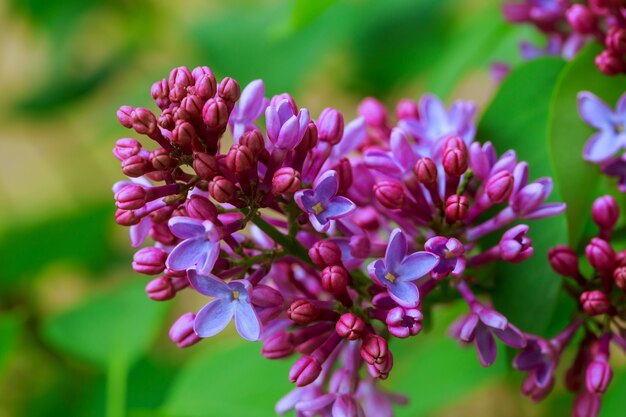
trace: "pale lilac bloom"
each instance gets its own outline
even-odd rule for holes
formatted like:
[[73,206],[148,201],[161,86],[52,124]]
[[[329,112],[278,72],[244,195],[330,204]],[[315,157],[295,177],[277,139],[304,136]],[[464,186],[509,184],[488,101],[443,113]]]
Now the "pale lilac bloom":
[[289,99],[284,99],[275,104],[270,104],[265,111],[267,135],[273,145],[280,150],[292,150],[299,144],[304,135],[310,119],[309,113],[307,109],[301,109],[296,115]]
[[404,131],[398,128],[394,128],[391,133],[390,138],[390,151],[374,150],[370,150],[365,153],[364,162],[369,168],[374,169],[387,176],[401,179],[407,174],[412,174],[415,165],[420,156],[414,152],[408,140]]
[[431,276],[436,279],[446,278],[450,274],[455,277],[460,277],[464,272],[466,264],[466,260],[464,256],[465,250],[464,245],[456,238],[448,238],[441,236],[437,236],[430,239],[425,243],[424,247],[426,251],[436,254],[440,258],[439,263],[435,266],[431,272]]
[[553,188],[553,182],[551,178],[547,177],[541,178],[532,183],[528,184],[528,167],[526,163],[522,162],[517,165],[513,173],[515,178],[514,190],[509,200],[510,207],[519,218],[533,219],[537,219],[560,214],[565,210],[566,206],[564,203],[544,203],[551,193]]
[[234,143],[238,143],[239,138],[247,131],[255,128],[254,124],[268,106],[269,101],[265,96],[265,88],[262,80],[254,80],[245,87],[241,94],[241,97],[235,105],[228,122],[231,126]]
[[317,231],[324,232],[328,230],[332,221],[341,218],[350,214],[356,207],[354,203],[345,197],[337,195],[339,185],[336,171],[330,170],[317,179],[312,189],[301,190],[296,193],[294,197],[296,202],[300,208],[308,214],[310,222]]
[[251,341],[259,340],[261,333],[261,325],[256,313],[251,304],[251,298],[252,286],[247,280],[234,280],[227,284],[215,276],[209,275],[202,275],[194,270],[188,270],[188,279],[194,289],[204,295],[215,298],[197,313],[194,323],[194,330],[199,337],[211,337],[221,332],[234,317],[236,328],[240,335],[244,338]]
[[580,115],[587,124],[598,130],[589,140],[585,146],[583,153],[584,160],[597,163],[606,161],[615,155],[617,152],[626,148],[626,133],[625,129],[626,121],[626,94],[622,95],[617,104],[615,112],[605,103],[599,98],[590,92],[585,91],[578,93],[578,107]]
[[406,238],[400,229],[396,229],[391,233],[384,259],[378,259],[368,265],[368,273],[375,282],[387,288],[389,295],[401,306],[413,308],[418,306],[420,300],[418,288],[413,282],[427,274],[439,263],[439,257],[433,253],[422,251],[413,253],[407,256],[408,246]]
[[559,56],[562,50],[563,44],[562,40],[559,35],[549,37],[548,41],[545,47],[539,47],[532,44],[526,41],[522,41],[519,46],[521,55],[523,60],[530,60],[538,58],[544,56]]
[[187,270],[195,267],[199,274],[205,275],[211,272],[220,252],[219,236],[219,232],[212,222],[181,216],[170,218],[168,224],[172,233],[179,238],[183,240],[170,253],[166,262],[166,266],[173,270]]
[[364,410],[366,416],[387,417],[393,417],[393,403],[404,405],[408,404],[408,398],[402,394],[390,393],[382,391],[376,386],[377,381],[372,378],[368,377],[360,382],[357,391],[356,396],[362,401]]
[[296,417],[311,417],[317,415],[324,417],[332,417],[330,410],[324,410],[312,411],[302,410],[297,408],[300,403],[307,404],[325,395],[323,390],[318,382],[316,382],[306,386],[295,388],[282,398],[278,402],[275,407],[276,414],[283,415],[290,411],[296,409]]
[[356,399],[354,395],[355,386],[355,381],[350,370],[346,369],[339,369],[333,376],[329,384],[329,393],[317,397],[306,401],[301,401],[295,406],[296,410],[303,412],[317,412],[322,414],[330,412],[331,417],[364,417],[366,416],[361,406]]

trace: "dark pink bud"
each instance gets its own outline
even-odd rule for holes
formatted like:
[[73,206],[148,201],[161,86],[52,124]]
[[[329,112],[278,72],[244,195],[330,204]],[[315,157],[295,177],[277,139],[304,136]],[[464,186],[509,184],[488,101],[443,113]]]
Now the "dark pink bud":
[[361,356],[365,362],[372,365],[375,364],[384,364],[389,353],[387,343],[385,339],[375,334],[371,334],[366,337],[361,346],[360,351]]
[[211,196],[217,201],[221,203],[226,203],[232,201],[236,196],[236,189],[234,184],[230,181],[224,177],[220,176],[215,176],[211,182],[209,182],[208,190]]
[[366,124],[373,127],[384,128],[387,124],[387,112],[384,106],[381,102],[374,98],[368,97],[361,101],[358,107],[358,113],[365,118]]
[[581,34],[589,34],[595,31],[597,24],[597,20],[595,14],[587,7],[581,4],[573,4],[566,12],[566,16],[567,20],[574,30],[575,31]]
[[371,207],[367,207],[358,210],[354,213],[352,218],[357,225],[362,228],[369,231],[375,230],[379,228],[380,224],[378,217],[379,216],[375,209]]
[[374,193],[378,202],[385,207],[393,210],[402,208],[404,201],[404,189],[400,183],[393,181],[380,181],[374,185]]
[[202,99],[198,96],[194,94],[189,94],[181,101],[180,108],[184,110],[186,114],[188,119],[201,119],[202,111],[204,103]]
[[314,382],[320,374],[322,369],[321,365],[317,359],[311,356],[304,355],[296,361],[290,370],[289,375],[289,380],[296,383],[297,386],[302,387]]
[[247,172],[252,168],[254,161],[254,156],[251,150],[247,146],[239,144],[234,144],[230,149],[226,157],[226,164],[229,170],[235,173],[241,174]]
[[121,165],[122,171],[126,176],[131,177],[139,177],[143,175],[149,171],[148,163],[145,159],[138,155],[134,155],[124,160]]
[[216,81],[215,77],[211,74],[204,74],[197,78],[196,77],[195,90],[195,94],[203,100],[207,100],[214,97],[216,93],[217,89]]
[[605,50],[595,57],[595,63],[599,70],[605,74],[611,76],[616,75],[624,71],[625,65],[622,57],[614,52],[610,50]]
[[136,140],[131,138],[124,138],[117,141],[115,147],[113,151],[114,156],[121,161],[122,161],[132,156],[136,155],[141,151],[142,147],[140,143]]
[[601,397],[597,395],[590,393],[585,390],[581,390],[583,391],[579,391],[575,398],[573,405],[572,412],[572,417],[596,417],[599,415],[601,406]]
[[606,358],[602,358],[592,361],[588,366],[586,372],[586,385],[588,392],[599,395],[601,395],[605,393],[608,386],[612,380],[613,372],[610,365],[606,360]]
[[613,277],[616,285],[621,289],[625,291],[626,291],[626,267],[622,266],[616,268],[613,273]]
[[368,364],[367,365],[368,374],[373,378],[377,378],[383,380],[387,379],[391,370],[393,366],[393,357],[390,351],[388,354],[384,362],[380,363]]
[[176,292],[169,278],[162,276],[150,281],[145,288],[145,290],[149,298],[155,301],[164,301],[172,299],[175,296]]
[[165,78],[161,80],[156,82],[152,85],[151,94],[156,103],[159,108],[164,109],[168,108],[170,104],[169,97],[169,87],[168,82]]
[[190,71],[187,67],[182,66],[172,69],[169,75],[169,79],[168,81],[171,88],[177,85],[185,88],[189,86],[193,85],[194,81],[193,77]]
[[212,131],[219,131],[225,128],[227,124],[229,116],[229,111],[226,102],[221,98],[212,98],[207,100],[203,108],[203,120],[207,126]]
[[185,206],[188,216],[201,220],[205,220],[216,221],[218,213],[217,209],[214,204],[204,197],[197,195],[193,195],[186,201]]
[[576,277],[580,276],[578,257],[574,251],[570,247],[563,245],[558,245],[558,246],[549,250],[548,255],[549,262],[554,270],[561,275],[571,277]]
[[297,146],[296,149],[297,152],[308,152],[316,146],[318,142],[318,131],[317,127],[313,121],[310,121],[308,125],[302,140]]
[[147,201],[147,194],[145,189],[139,185],[135,184],[128,184],[123,187],[116,193],[114,197],[116,201],[116,207],[125,210],[135,210],[140,208],[144,206]]
[[336,243],[329,241],[318,241],[309,249],[308,254],[311,259],[318,267],[323,268],[328,266],[341,265],[341,251],[339,247]]
[[166,109],[160,115],[158,119],[158,125],[164,129],[167,130],[173,130],[176,122],[171,111],[172,110]]
[[284,167],[277,170],[272,179],[272,190],[274,194],[282,194],[291,195],[300,189],[301,183],[301,174],[296,170],[290,167]]
[[437,167],[435,163],[432,159],[428,158],[422,158],[417,162],[415,166],[414,171],[419,181],[425,184],[429,184],[433,183],[437,181]]
[[338,144],[343,135],[344,123],[343,115],[337,110],[330,108],[326,108],[322,112],[317,122],[318,136],[320,141],[327,142],[331,145]]
[[194,345],[202,339],[194,332],[193,326],[196,315],[190,312],[184,314],[174,323],[170,329],[169,334],[170,339],[180,348],[185,348]]
[[529,229],[527,225],[518,225],[503,234],[503,236],[499,244],[500,253],[503,260],[513,263],[519,263],[529,258],[533,254],[532,241],[527,235],[528,229]]
[[293,337],[291,333],[283,331],[279,331],[266,338],[263,342],[262,355],[269,359],[281,359],[290,356],[294,351]]
[[611,309],[611,304],[607,296],[602,291],[598,290],[592,290],[583,292],[580,297],[580,301],[584,312],[590,316],[602,315],[608,313]]
[[159,148],[154,151],[150,153],[150,162],[153,168],[158,171],[165,170],[174,166],[174,161],[170,154],[168,150],[161,148]]
[[356,340],[360,338],[365,328],[365,322],[359,317],[352,313],[344,313],[339,319],[336,324],[335,328],[338,335],[349,340]]
[[216,158],[210,154],[198,152],[193,154],[193,161],[192,165],[194,170],[199,177],[206,180],[212,180],[219,172],[219,164]]
[[152,247],[147,247],[141,249],[135,253],[132,264],[133,268],[136,272],[148,275],[155,275],[163,272],[165,268],[165,264],[168,254],[160,248]]
[[599,238],[593,238],[587,246],[586,245],[585,252],[586,256],[592,266],[599,271],[611,272],[615,264],[615,252],[608,242]]
[[622,250],[616,254],[615,263],[616,261],[616,267],[626,266],[626,250]]
[[179,103],[186,97],[187,93],[187,88],[182,86],[183,85],[174,85],[174,86],[170,88],[169,98],[171,102],[175,103]]
[[615,199],[609,195],[598,197],[594,202],[592,208],[592,217],[594,221],[601,229],[608,230],[612,230],[617,223],[619,216],[619,208]]
[[149,110],[144,108],[136,108],[132,116],[132,127],[137,133],[147,135],[152,135],[158,127],[156,118],[153,113]]
[[452,222],[461,221],[467,217],[469,208],[469,204],[468,199],[464,196],[459,196],[455,194],[449,197],[446,201],[445,208],[446,218]]
[[133,124],[133,114],[135,109],[130,106],[121,106],[117,112],[117,118],[121,125],[127,128],[132,128]]
[[444,154],[442,162],[443,167],[446,174],[451,176],[458,177],[465,173],[468,167],[468,153],[465,147],[461,148],[457,147],[455,148],[451,148]]
[[467,148],[465,143],[461,137],[457,136],[452,136],[445,139],[442,148],[441,155],[444,156],[449,150],[454,149],[459,149],[463,151],[463,152],[467,154]]
[[233,104],[239,99],[241,91],[240,92],[240,87],[236,80],[229,77],[225,77],[220,83],[217,90],[218,94],[225,102]]
[[338,194],[345,194],[351,186],[353,181],[352,172],[352,167],[350,162],[348,158],[341,158],[337,165],[334,168],[338,175],[339,189]]
[[165,245],[173,245],[177,242],[177,238],[171,232],[167,224],[165,223],[156,223],[151,226],[150,232],[150,236],[156,241]]
[[417,103],[413,100],[409,99],[403,99],[398,102],[396,109],[396,115],[398,120],[411,119],[419,119],[419,111]]
[[349,274],[346,269],[338,265],[328,266],[322,271],[321,280],[323,288],[332,293],[336,294],[340,294],[346,291],[347,286],[349,279]]
[[267,285],[262,284],[258,284],[254,289],[252,293],[252,303],[257,306],[262,308],[282,306],[284,302],[284,298],[279,291]]
[[115,215],[116,219],[116,223],[123,226],[132,226],[138,224],[142,218],[137,217],[133,211],[129,210],[117,209]]
[[192,76],[196,81],[203,76],[214,76],[214,75],[211,69],[207,66],[199,66],[192,69]]
[[486,187],[486,194],[493,203],[502,203],[508,200],[513,190],[514,182],[514,177],[509,171],[500,171],[489,178]]
[[370,254],[371,245],[369,237],[366,235],[353,235],[350,239],[349,247],[351,255],[357,258],[368,258]]
[[239,144],[247,146],[255,156],[260,154],[261,151],[265,148],[265,144],[263,136],[261,132],[257,129],[253,129],[244,133],[239,140]]
[[606,36],[605,43],[608,48],[613,52],[618,55],[622,55],[626,53],[626,29],[618,27],[612,27],[608,32]]
[[292,303],[287,312],[288,317],[293,321],[298,324],[302,325],[306,325],[311,323],[319,318],[320,314],[318,309],[315,305],[310,302],[306,300],[297,300]]

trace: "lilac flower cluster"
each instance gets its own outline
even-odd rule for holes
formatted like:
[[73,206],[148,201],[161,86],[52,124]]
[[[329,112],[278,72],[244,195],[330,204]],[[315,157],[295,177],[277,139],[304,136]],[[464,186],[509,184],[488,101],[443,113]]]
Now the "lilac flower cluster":
[[[492,144],[475,142],[475,106],[459,100],[448,109],[435,97],[426,95],[418,102],[403,99],[396,108],[396,125],[378,100],[368,98],[361,103],[358,118],[346,124],[340,111],[327,107],[316,120],[287,93],[267,98],[260,79],[242,89],[231,77],[218,82],[209,67],[177,68],[153,85],[151,93],[161,111],[158,116],[148,109],[123,106],[118,112],[119,123],[153,140],[152,151],[133,138],[119,139],[114,150],[124,174],[132,179],[115,184],[116,222],[130,228],[132,246],[141,247],[149,235],[155,243],[137,250],[132,266],[136,272],[157,276],[145,286],[149,298],[159,301],[170,300],[187,287],[211,299],[200,311],[183,314],[172,326],[169,337],[180,347],[187,347],[221,332],[232,320],[243,339],[262,341],[262,354],[271,360],[299,355],[287,376],[297,387],[276,405],[279,414],[294,408],[300,416],[392,416],[392,404],[406,402],[404,397],[382,391],[377,381],[388,378],[394,362],[389,340],[417,336],[422,329],[423,305],[445,300],[453,287],[467,303],[469,315],[458,322],[453,333],[464,343],[473,343],[483,366],[492,365],[496,356],[495,337],[510,347],[529,350],[528,337],[473,292],[475,270],[492,261],[522,262],[534,253],[527,225],[513,223],[561,214],[565,204],[546,202],[552,190],[551,178],[529,181],[528,165],[509,150],[498,157]],[[485,246],[479,239],[498,232],[500,239],[494,246]],[[224,133],[229,129],[235,143],[222,152]]]
[[547,39],[546,47],[539,48],[526,42],[520,44],[522,55],[525,59],[531,59],[541,55],[562,55],[566,60],[574,57],[581,47],[594,40],[598,42],[605,48],[595,59],[596,66],[605,74],[612,75],[626,72],[626,3],[622,0],[590,0],[574,2],[569,0],[524,0],[520,1],[507,1],[503,7],[503,15],[510,23],[531,24],[544,33]]

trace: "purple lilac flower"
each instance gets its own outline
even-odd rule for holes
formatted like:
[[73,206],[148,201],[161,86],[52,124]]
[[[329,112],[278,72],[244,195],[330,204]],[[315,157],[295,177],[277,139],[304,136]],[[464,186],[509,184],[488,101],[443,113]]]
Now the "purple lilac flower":
[[265,87],[262,80],[255,80],[246,86],[242,92],[240,100],[235,106],[229,120],[232,130],[233,137],[236,143],[245,132],[255,128],[255,122],[263,113],[270,102],[265,97]]
[[195,267],[199,274],[205,275],[211,272],[219,255],[220,247],[219,240],[220,236],[218,231],[212,222],[207,220],[203,221],[186,217],[175,217],[170,220],[168,224],[171,231],[176,237],[183,239],[172,251],[169,255],[167,261],[167,267],[174,270],[187,270]]
[[446,238],[442,236],[438,236],[430,239],[425,243],[424,248],[429,252],[436,254],[439,258],[439,262],[431,272],[431,277],[438,279],[444,278],[449,275],[456,277],[460,277],[464,272],[466,263],[464,255],[465,251],[464,245],[457,238]]
[[617,152],[626,148],[626,133],[625,129],[626,121],[626,94],[622,95],[614,112],[609,106],[592,93],[584,91],[578,94],[578,107],[580,115],[587,124],[598,130],[590,139],[585,146],[583,154],[584,159],[591,162],[598,163],[606,161],[615,155]]
[[265,111],[267,130],[268,137],[277,149],[288,150],[292,150],[299,144],[303,137],[309,122],[310,117],[307,109],[303,109],[295,113],[291,103],[288,99],[284,99],[273,105],[268,106]]

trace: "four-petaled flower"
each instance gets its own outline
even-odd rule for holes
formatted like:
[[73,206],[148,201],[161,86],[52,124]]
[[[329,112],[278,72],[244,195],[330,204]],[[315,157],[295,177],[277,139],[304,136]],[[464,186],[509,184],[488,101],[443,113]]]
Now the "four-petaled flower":
[[553,383],[555,370],[558,363],[559,354],[559,350],[547,340],[537,337],[528,337],[526,347],[514,358],[513,365],[517,370],[529,372],[528,378],[532,378],[532,381],[537,388],[543,389],[548,387]]
[[425,243],[424,247],[427,251],[435,254],[439,256],[440,261],[431,272],[431,277],[438,279],[444,278],[451,274],[455,277],[460,277],[464,272],[466,264],[466,260],[464,256],[465,249],[462,243],[457,238],[448,238],[441,236],[437,236],[430,239]]
[[368,271],[373,280],[386,288],[390,296],[399,304],[404,307],[414,308],[419,305],[419,292],[417,287],[413,282],[430,272],[439,262],[439,257],[433,253],[421,251],[407,256],[408,246],[406,238],[400,229],[396,229],[391,233],[389,243],[387,247],[384,259],[376,260],[368,265]]
[[585,160],[592,162],[604,162],[610,158],[621,149],[626,147],[626,94],[622,95],[617,104],[615,113],[609,106],[596,96],[589,92],[583,91],[578,94],[578,108],[581,116],[587,124],[599,130],[589,140],[585,146],[583,154]]
[[170,219],[168,224],[172,233],[179,238],[184,239],[172,251],[169,255],[166,264],[167,267],[173,270],[187,270],[195,267],[199,273],[205,275],[211,272],[220,252],[219,236],[219,232],[212,222],[195,219],[187,217],[178,216]]
[[203,337],[213,336],[221,332],[228,324],[234,316],[236,328],[240,335],[247,340],[254,341],[259,340],[261,333],[261,324],[254,309],[251,304],[251,296],[252,286],[247,280],[236,280],[226,283],[216,277],[209,275],[202,275],[194,270],[188,270],[187,274],[190,283],[195,290],[203,294],[214,298],[197,313],[194,323],[194,330],[198,336]]
[[336,171],[332,170],[322,175],[314,184],[313,189],[309,189],[298,191],[295,195],[295,200],[300,208],[309,214],[310,222],[317,231],[324,232],[328,230],[330,226],[330,221],[343,217],[351,213],[356,207],[354,203],[345,197],[337,196],[338,189],[339,185]]

